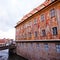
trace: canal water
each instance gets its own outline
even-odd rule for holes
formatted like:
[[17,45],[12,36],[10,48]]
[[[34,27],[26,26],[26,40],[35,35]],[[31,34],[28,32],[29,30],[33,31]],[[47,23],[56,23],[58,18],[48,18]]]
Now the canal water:
[[7,50],[4,50],[0,51],[0,60],[28,60],[22,57],[17,55],[18,54],[9,55],[8,50],[9,52],[8,48]]

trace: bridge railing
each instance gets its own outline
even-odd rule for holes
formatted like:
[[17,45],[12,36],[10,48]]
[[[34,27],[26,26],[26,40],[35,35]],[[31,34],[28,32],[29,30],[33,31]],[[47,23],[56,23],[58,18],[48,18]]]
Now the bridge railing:
[[1,42],[0,47],[5,46],[5,45],[6,44],[2,43]]
[[1,42],[0,47],[4,46],[15,45],[16,44],[15,41],[10,41],[6,43],[2,43]]
[[11,45],[15,45],[15,41],[11,41],[9,42],[8,42],[5,44],[6,46]]

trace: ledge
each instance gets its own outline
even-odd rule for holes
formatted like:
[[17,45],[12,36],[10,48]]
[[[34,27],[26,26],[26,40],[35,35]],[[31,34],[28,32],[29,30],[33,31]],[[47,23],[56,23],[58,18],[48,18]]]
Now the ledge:
[[14,42],[19,43],[28,43],[39,42],[46,42],[51,43],[56,42],[60,43],[60,39],[51,39],[49,40],[17,40]]

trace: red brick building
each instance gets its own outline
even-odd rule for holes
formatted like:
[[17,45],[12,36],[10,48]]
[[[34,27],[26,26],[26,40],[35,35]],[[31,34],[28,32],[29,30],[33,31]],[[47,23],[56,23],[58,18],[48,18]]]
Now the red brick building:
[[5,44],[5,40],[4,39],[0,39],[0,44]]
[[16,50],[18,55],[20,55],[30,60],[60,60],[60,0],[46,0],[43,4],[34,9],[29,13],[22,18],[21,21],[19,21],[15,27],[16,29],[16,36],[17,46],[17,50]]

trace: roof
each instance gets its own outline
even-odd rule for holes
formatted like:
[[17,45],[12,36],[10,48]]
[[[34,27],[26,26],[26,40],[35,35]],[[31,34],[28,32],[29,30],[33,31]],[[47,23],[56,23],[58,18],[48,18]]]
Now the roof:
[[11,39],[7,39],[3,38],[4,39],[0,39],[0,44],[5,43],[6,43]]
[[34,9],[23,17],[21,20],[22,21],[19,21],[15,27],[15,28],[21,23],[30,17],[34,14],[41,10],[50,4],[56,1],[58,0],[55,0],[52,2],[49,0],[46,1],[42,4],[41,5]]
[[5,43],[5,40],[4,39],[0,39],[0,44],[3,43]]

